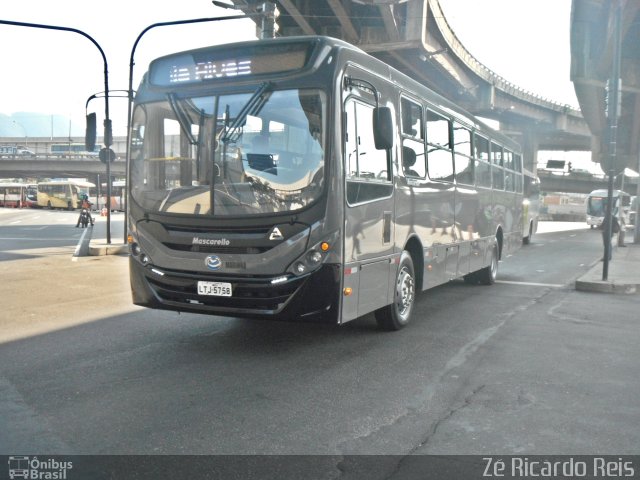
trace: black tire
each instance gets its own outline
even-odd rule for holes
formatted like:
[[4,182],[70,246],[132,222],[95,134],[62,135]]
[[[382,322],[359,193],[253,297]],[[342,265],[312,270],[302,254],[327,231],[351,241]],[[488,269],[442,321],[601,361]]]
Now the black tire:
[[382,330],[389,331],[397,331],[404,327],[409,323],[415,300],[415,273],[412,259],[410,255],[407,251],[403,251],[401,255],[394,286],[394,298],[392,303],[376,311],[375,316],[378,325]]
[[467,284],[474,285],[478,283],[478,272],[473,272],[468,274],[463,277],[465,283]]
[[524,237],[523,238],[523,244],[525,245],[529,245],[531,242],[533,227],[534,226],[530,223],[528,231],[528,236]]
[[491,253],[491,260],[489,265],[476,273],[478,283],[485,285],[491,285],[495,283],[497,275],[498,267],[498,245],[493,245]]

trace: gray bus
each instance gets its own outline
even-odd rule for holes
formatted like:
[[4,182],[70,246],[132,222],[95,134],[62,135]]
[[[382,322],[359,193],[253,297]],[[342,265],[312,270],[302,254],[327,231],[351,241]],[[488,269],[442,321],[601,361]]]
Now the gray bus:
[[372,312],[383,330],[398,330],[409,322],[417,293],[460,277],[469,283],[493,284],[500,259],[521,246],[523,239],[523,162],[519,145],[410,78],[346,42],[326,37],[309,36],[261,40],[211,47],[160,57],[151,63],[134,100],[129,148],[128,201],[131,288],[134,303],[146,307],[208,314],[342,324]]

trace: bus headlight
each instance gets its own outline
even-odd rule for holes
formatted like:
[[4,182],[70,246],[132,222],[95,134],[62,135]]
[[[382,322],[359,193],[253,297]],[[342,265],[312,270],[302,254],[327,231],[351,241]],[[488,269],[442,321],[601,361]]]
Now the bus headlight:
[[312,250],[307,253],[307,262],[311,265],[316,265],[320,264],[323,258],[322,254],[316,250]]
[[327,239],[317,243],[310,248],[302,255],[293,262],[287,271],[292,273],[297,276],[303,275],[312,272],[320,267],[327,257],[333,245],[337,238],[337,232]]
[[142,250],[139,244],[134,237],[130,234],[128,238],[129,247],[131,256],[141,262],[145,266],[150,265],[151,261],[150,257],[145,253]]
[[140,247],[136,242],[132,243],[130,247],[131,250],[131,254],[135,256],[139,256],[141,253],[141,249]]

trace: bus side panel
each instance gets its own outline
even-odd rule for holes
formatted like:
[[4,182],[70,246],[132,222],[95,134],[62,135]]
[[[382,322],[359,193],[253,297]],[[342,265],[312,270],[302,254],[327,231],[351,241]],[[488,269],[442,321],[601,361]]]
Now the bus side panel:
[[396,243],[399,248],[404,248],[409,238],[415,236],[419,239],[424,251],[424,272],[422,286],[423,290],[442,284],[450,279],[450,274],[457,270],[457,251],[449,253],[449,247],[455,240],[456,231],[454,227],[454,197],[453,184],[432,182],[422,179],[408,179],[400,176],[397,181],[396,210]]
[[455,223],[457,230],[459,245],[459,257],[457,277],[463,276],[481,267],[476,261],[478,255],[474,255],[474,244],[480,236],[477,230],[478,218],[480,211],[480,206],[479,193],[474,187],[468,186],[458,187],[456,191],[456,200]]
[[519,249],[522,244],[522,200],[521,196],[514,192],[497,192],[497,200],[504,206],[504,212],[500,225],[503,230],[503,236],[502,259]]

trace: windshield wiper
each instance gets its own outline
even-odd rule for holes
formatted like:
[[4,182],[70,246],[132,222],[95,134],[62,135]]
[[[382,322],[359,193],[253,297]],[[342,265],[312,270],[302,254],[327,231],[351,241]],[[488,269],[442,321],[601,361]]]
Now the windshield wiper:
[[188,116],[180,102],[176,98],[175,93],[169,93],[168,98],[170,105],[184,133],[187,137],[190,144],[195,145],[199,142],[193,135],[191,128],[191,124]]
[[271,95],[269,95],[273,88],[273,84],[270,82],[263,82],[256,90],[245,104],[231,124],[222,131],[220,137],[223,142],[235,142],[240,135],[242,126],[243,126],[248,115],[256,116],[262,109]]

